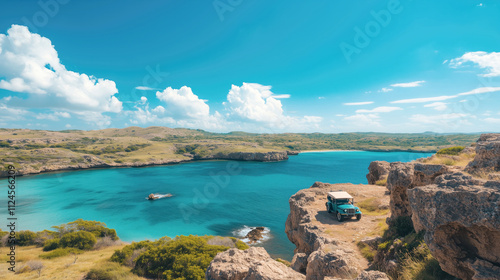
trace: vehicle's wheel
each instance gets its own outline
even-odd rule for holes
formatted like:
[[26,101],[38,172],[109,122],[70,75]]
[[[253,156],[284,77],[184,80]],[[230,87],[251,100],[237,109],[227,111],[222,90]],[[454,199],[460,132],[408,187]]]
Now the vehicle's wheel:
[[357,220],[359,221],[361,218],[361,214],[357,214],[356,217]]
[[326,209],[328,213],[332,213],[331,212],[328,202],[324,205],[326,205]]
[[344,221],[343,220],[343,219],[342,215],[338,212],[337,213],[337,220],[340,222]]

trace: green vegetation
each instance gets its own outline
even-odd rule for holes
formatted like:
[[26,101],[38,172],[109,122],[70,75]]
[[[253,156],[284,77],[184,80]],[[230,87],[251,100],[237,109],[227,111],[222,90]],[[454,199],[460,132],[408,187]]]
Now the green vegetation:
[[291,265],[291,263],[289,261],[281,259],[282,258],[278,258],[274,260],[276,260],[276,261],[284,264],[288,267],[292,266]]
[[[116,250],[110,260],[131,267],[133,272],[140,276],[157,279],[175,279],[179,280],[184,279],[190,279],[199,280],[204,279],[206,270],[209,264],[218,252],[225,251],[231,247],[248,248],[248,246],[239,243],[237,239],[220,237],[204,236],[191,236],[179,236],[173,239],[165,238],[155,241],[142,241],[126,246],[121,250]],[[216,244],[226,244],[227,246]]]
[[80,254],[84,251],[74,248],[59,248],[49,252],[41,254],[40,255],[39,257],[43,259],[51,259],[66,256],[72,254]]
[[402,268],[399,279],[404,280],[452,280],[456,278],[446,273],[441,269],[437,260],[433,258],[430,251],[425,243],[423,243],[412,251],[412,254],[408,254],[404,260],[402,264]]
[[77,248],[81,250],[89,250],[93,248],[97,241],[96,237],[91,233],[86,231],[77,231],[75,232],[71,232],[64,234],[61,238],[59,243],[61,247],[68,247]]
[[364,243],[360,242],[358,242],[357,245],[360,250],[361,254],[369,261],[371,262],[375,259],[374,258],[376,252],[377,251],[372,248]]
[[424,231],[416,233],[410,217],[399,217],[392,222],[384,233],[381,242],[373,248],[361,243],[357,243],[362,255],[370,261],[375,261],[372,265],[375,269],[385,270],[384,260],[395,260],[398,265],[397,269],[386,271],[392,279],[397,280],[423,279],[428,280],[438,280],[442,279],[446,280],[455,278],[442,271],[438,263],[432,256],[424,240]]
[[0,139],[9,139],[0,141],[0,151],[3,155],[4,164],[15,164],[19,171],[27,167],[39,171],[45,166],[73,166],[81,164],[104,163],[112,166],[134,163],[148,164],[160,160],[164,162],[182,160],[209,158],[216,155],[238,152],[253,152],[319,150],[362,150],[385,151],[420,151],[433,152],[445,147],[468,145],[476,140],[479,135],[467,134],[446,135],[432,133],[410,134],[366,133],[349,133],[331,134],[313,133],[257,134],[240,132],[222,133],[212,133],[200,130],[174,129],[163,127],[150,127],[146,128],[131,127],[122,129],[108,129],[92,131],[69,130],[60,132],[51,131],[6,129],[0,130]]
[[60,243],[59,245],[60,239],[58,238],[54,238],[56,239],[50,239],[46,241],[45,242],[43,247],[43,251],[51,251],[56,249],[60,247]]
[[60,234],[64,234],[69,232],[84,231],[93,234],[96,238],[109,237],[113,240],[117,240],[119,239],[117,235],[115,230],[107,228],[106,224],[101,222],[95,221],[90,221],[79,219],[78,220],[65,224],[58,226],[53,226],[52,228],[56,229]]
[[461,146],[454,146],[456,147],[451,147],[442,149],[437,152],[438,155],[457,155],[465,149],[465,147]]
[[16,244],[20,246],[26,246],[35,245],[36,233],[28,230],[24,230],[26,231],[19,231],[16,235]]
[[375,182],[376,185],[381,186],[386,186],[387,184],[387,178],[383,179],[382,179]]

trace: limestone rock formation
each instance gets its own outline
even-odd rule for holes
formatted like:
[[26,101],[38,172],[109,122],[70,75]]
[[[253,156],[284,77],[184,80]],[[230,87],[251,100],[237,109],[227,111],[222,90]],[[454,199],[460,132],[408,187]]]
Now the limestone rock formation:
[[267,162],[287,160],[288,156],[286,151],[273,151],[269,152],[244,152],[222,153],[217,153],[217,154],[205,157],[202,157],[202,159],[224,159],[228,160],[251,161],[256,161]]
[[367,179],[369,184],[374,184],[378,181],[381,180],[386,179],[390,169],[390,163],[385,161],[375,161],[371,162],[368,168],[369,172],[366,176]]
[[263,227],[255,227],[257,228],[253,228],[245,237],[245,238],[249,239],[249,244],[255,243],[262,239],[263,237],[262,233],[264,232],[265,228]]
[[391,221],[402,216],[411,216],[412,214],[407,195],[407,190],[433,183],[435,178],[443,174],[451,172],[451,168],[444,165],[439,165],[416,163],[407,163],[395,162],[390,164],[391,169],[388,176],[387,187],[390,192],[390,197]]
[[482,134],[478,140],[476,144],[476,155],[473,161],[468,164],[465,170],[471,173],[477,173],[482,171],[489,172],[496,171],[500,171],[500,134]]
[[[287,219],[285,231],[290,241],[296,245],[295,253],[290,266],[298,272],[305,273],[308,280],[339,279],[354,279],[365,267],[360,263],[364,260],[351,240],[343,240],[332,237],[332,223],[337,223],[333,217],[324,210],[327,192],[342,189],[360,197],[365,196],[384,196],[384,187],[369,185],[337,184],[330,184],[315,182],[310,188],[301,190],[291,197],[289,201],[290,207],[290,213]],[[387,203],[381,199],[381,203]]]
[[450,274],[462,279],[500,279],[500,182],[479,180],[460,173],[442,175],[435,180],[435,184],[431,184],[408,190],[409,203],[413,213],[412,220],[417,231],[425,230],[425,240],[433,255],[439,262],[442,269]]
[[244,251],[234,248],[217,254],[210,264],[206,272],[206,280],[281,280],[296,279],[298,280],[305,279],[304,275],[293,270],[282,263],[276,261],[271,258],[264,248],[260,247],[252,247]]

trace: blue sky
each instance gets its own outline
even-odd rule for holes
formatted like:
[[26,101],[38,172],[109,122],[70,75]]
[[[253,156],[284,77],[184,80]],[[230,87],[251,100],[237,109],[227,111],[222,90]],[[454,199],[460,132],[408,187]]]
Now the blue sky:
[[223,0],[207,1],[109,1],[42,0],[38,1],[3,1],[0,10],[0,127],[62,130],[155,125],[196,128],[219,132],[239,130],[255,132],[341,132],[364,131],[389,132],[468,132],[499,131],[500,123],[500,5],[495,1],[342,1],[320,0],[312,2],[298,1]]

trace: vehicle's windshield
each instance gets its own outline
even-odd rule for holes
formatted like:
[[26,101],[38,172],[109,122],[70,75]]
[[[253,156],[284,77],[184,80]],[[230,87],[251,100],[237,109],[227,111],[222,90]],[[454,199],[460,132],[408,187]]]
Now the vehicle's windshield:
[[349,200],[348,199],[345,199],[341,200],[336,200],[336,203],[339,205],[346,204],[350,204]]

